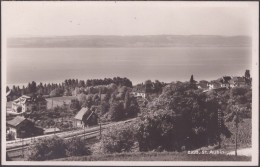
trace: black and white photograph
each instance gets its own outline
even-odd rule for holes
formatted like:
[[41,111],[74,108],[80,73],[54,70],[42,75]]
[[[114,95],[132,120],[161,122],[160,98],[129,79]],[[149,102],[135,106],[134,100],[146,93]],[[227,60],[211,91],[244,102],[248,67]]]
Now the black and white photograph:
[[1,8],[1,133],[1,159],[3,165],[18,165],[105,166],[145,165],[156,166],[178,166],[187,165],[196,166],[215,165],[224,166],[259,165],[259,1],[253,1],[1,1]]

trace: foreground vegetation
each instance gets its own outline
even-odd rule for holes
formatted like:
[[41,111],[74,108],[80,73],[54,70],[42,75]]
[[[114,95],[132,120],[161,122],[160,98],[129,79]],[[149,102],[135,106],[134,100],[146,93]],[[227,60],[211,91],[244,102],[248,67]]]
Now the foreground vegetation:
[[97,155],[86,156],[76,157],[66,157],[68,158],[55,159],[58,161],[250,161],[252,157],[241,156],[221,155],[215,155],[211,154],[205,155],[190,155],[186,153],[165,152],[140,152],[136,153],[119,153],[115,154]]
[[60,158],[68,156],[77,156],[90,155],[91,153],[89,149],[86,145],[85,141],[79,138],[73,138],[69,140],[65,140],[57,136],[55,136],[47,139],[43,139],[37,142],[35,142],[32,146],[31,144],[28,153],[27,151],[26,158],[28,160],[36,160],[40,161],[45,160]]

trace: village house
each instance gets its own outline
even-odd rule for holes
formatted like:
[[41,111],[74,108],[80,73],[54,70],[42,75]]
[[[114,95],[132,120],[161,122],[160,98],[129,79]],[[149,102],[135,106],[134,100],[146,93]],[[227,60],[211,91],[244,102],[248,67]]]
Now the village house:
[[135,97],[139,97],[146,98],[146,93],[144,92],[138,91],[140,92],[132,92],[132,93]]
[[207,84],[209,90],[213,89],[217,89],[221,87],[221,83],[217,81],[212,81]]
[[233,77],[230,81],[230,87],[233,87],[231,88],[235,87],[239,87],[246,86],[247,85],[244,77]]
[[223,76],[220,81],[221,85],[222,88],[226,88],[229,89],[230,87],[230,83],[231,77],[229,76]]
[[145,90],[145,86],[142,84],[144,83],[140,84],[139,84],[135,86],[134,86],[130,94],[131,94],[135,97],[140,97],[144,99],[147,97],[147,94]]
[[210,82],[203,80],[197,83],[196,84],[199,90],[200,89],[205,89],[203,90],[208,89],[208,83]]
[[14,139],[21,138],[31,137],[33,136],[42,135],[43,133],[43,129],[39,127],[35,126],[35,124],[31,121],[30,120],[20,116],[16,116],[13,120],[7,121],[7,134],[11,134],[14,138]]
[[88,126],[97,124],[98,117],[94,111],[89,110],[89,108],[87,107],[82,107],[80,111],[78,112],[74,118],[75,120],[75,126],[79,128],[83,128],[84,126],[84,119],[86,123],[87,122],[88,122]]
[[16,113],[22,113],[28,110],[45,110],[47,107],[47,100],[46,102],[45,98],[39,96],[37,97],[32,97],[24,95],[22,95],[22,96],[12,102],[12,111]]

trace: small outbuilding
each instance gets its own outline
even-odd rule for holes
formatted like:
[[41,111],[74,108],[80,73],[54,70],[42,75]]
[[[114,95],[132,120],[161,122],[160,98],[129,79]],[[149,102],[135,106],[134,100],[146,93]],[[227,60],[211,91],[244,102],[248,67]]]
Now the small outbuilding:
[[14,136],[14,139],[19,138],[23,138],[30,137],[40,135],[44,134],[43,133],[43,129],[39,127],[35,126],[34,122],[26,118],[19,116],[18,116],[13,119],[7,122],[7,134],[10,134]]
[[94,125],[98,123],[98,118],[97,114],[93,111],[92,111],[87,107],[82,107],[80,111],[78,112],[74,118],[75,118],[75,126],[78,127],[84,127],[84,122],[88,124],[89,126]]

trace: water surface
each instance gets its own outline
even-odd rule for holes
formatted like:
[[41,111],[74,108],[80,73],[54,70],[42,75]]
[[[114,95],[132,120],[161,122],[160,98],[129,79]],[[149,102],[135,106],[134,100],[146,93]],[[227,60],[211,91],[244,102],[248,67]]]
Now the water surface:
[[240,48],[236,47],[182,47],[174,48],[8,48],[7,53],[7,84],[26,83],[33,80],[37,82],[56,81],[62,81],[69,78],[87,79],[92,78],[101,78],[118,76],[123,77],[127,77],[135,83],[143,82],[148,79],[157,79],[165,82],[169,82],[179,80],[189,80],[192,73],[196,80],[207,79],[216,79],[224,75],[244,75],[244,71],[251,68],[251,48],[243,47]]

